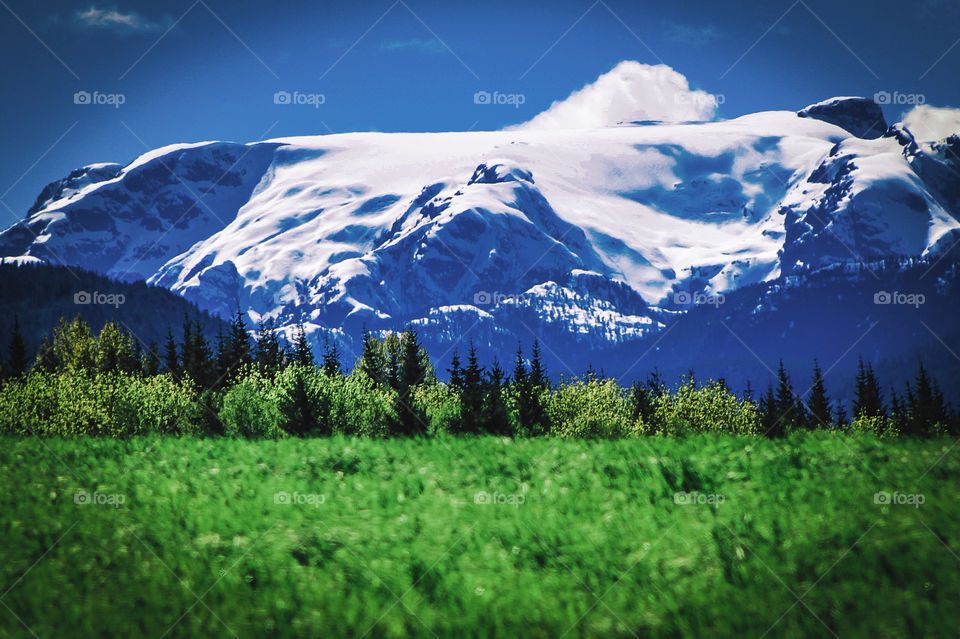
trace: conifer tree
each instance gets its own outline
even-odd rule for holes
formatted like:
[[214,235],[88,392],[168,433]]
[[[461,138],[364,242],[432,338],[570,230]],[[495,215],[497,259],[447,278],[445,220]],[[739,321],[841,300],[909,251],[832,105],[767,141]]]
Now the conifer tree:
[[257,366],[264,373],[272,377],[284,366],[284,350],[276,330],[274,321],[272,319],[265,322],[261,321],[259,325],[259,334],[256,342],[255,355]]
[[825,428],[830,425],[832,413],[831,404],[828,396],[826,390],[822,371],[816,359],[814,361],[813,375],[810,394],[808,404],[810,410],[808,425],[812,428]]
[[359,368],[378,384],[386,384],[386,363],[384,355],[382,342],[371,333],[364,329],[363,334],[363,349],[360,357]]
[[461,394],[461,432],[472,433],[478,433],[482,431],[484,425],[480,422],[484,396],[484,372],[479,363],[475,346],[471,340],[468,357],[467,366],[463,372],[463,384]]
[[485,380],[482,415],[482,423],[486,432],[490,434],[504,436],[513,434],[503,392],[505,384],[505,374],[496,358]]
[[450,368],[448,368],[449,378],[449,386],[457,392],[459,393],[463,391],[464,385],[464,381],[463,370],[460,361],[458,351],[455,349],[451,358]]
[[15,316],[13,333],[10,340],[8,348],[8,364],[6,371],[11,377],[18,377],[25,373],[29,364],[26,344],[21,329],[18,316]]
[[853,412],[853,417],[878,417],[885,414],[880,387],[871,365],[865,365],[861,357],[858,363],[858,370],[856,378],[855,398]]
[[[310,345],[306,335],[303,323],[299,322],[296,330],[292,358],[293,362],[308,367],[313,367],[315,364],[314,356]],[[340,370],[340,364],[337,358],[336,365],[336,373],[339,374]],[[324,353],[324,369],[326,372],[326,353]],[[329,340],[325,343],[329,348]]]
[[772,435],[781,437],[794,424],[797,418],[797,403],[789,376],[786,372],[782,359],[780,360],[777,375],[777,387],[775,403],[775,409],[776,419]]
[[921,362],[918,367],[918,372],[913,386],[907,383],[907,407],[908,419],[904,434],[913,435],[922,435],[931,434],[937,425],[946,426],[947,422],[947,412],[943,396],[936,383],[929,377]]
[[159,374],[161,365],[158,346],[155,342],[151,342],[148,346],[147,350],[141,355],[141,371],[146,376],[151,377]]

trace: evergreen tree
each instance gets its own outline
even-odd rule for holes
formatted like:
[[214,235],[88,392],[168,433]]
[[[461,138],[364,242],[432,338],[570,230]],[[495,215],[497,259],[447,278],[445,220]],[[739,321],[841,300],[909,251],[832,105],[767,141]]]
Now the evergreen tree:
[[797,403],[789,377],[786,371],[782,360],[780,360],[777,375],[778,380],[775,401],[775,419],[771,436],[783,436],[795,422],[797,417]]
[[140,362],[134,351],[134,341],[131,335],[112,322],[106,322],[96,341],[94,360],[94,369],[103,372],[132,372],[138,369]]
[[391,388],[398,389],[400,384],[400,367],[401,349],[400,340],[395,332],[388,333],[383,343],[384,347],[386,362],[386,379],[387,383]]
[[507,410],[503,392],[505,384],[505,374],[498,361],[494,360],[494,363],[485,380],[482,415],[481,421],[486,432],[493,435],[507,436],[513,434],[508,411]]
[[535,339],[533,344],[531,358],[529,380],[531,386],[545,389],[549,389],[549,381],[546,369],[542,363],[541,354],[538,340]]
[[159,374],[161,367],[161,361],[158,353],[159,350],[156,342],[151,342],[148,347],[147,351],[142,354],[141,359],[141,371],[146,376],[151,377]]
[[835,422],[839,430],[840,429],[845,428],[849,423],[849,418],[845,408],[842,404],[838,403],[835,413]]
[[464,380],[463,371],[457,350],[455,349],[452,356],[450,366],[448,369],[449,377],[449,386],[457,392],[462,393],[464,386]]
[[322,369],[325,374],[329,376],[338,376],[342,374],[342,368],[340,360],[340,352],[336,342],[325,335],[324,342],[324,350],[322,356]]
[[523,433],[530,435],[543,435],[549,431],[549,425],[542,402],[541,396],[548,387],[546,372],[540,360],[538,344],[535,340],[529,371],[525,368],[521,348],[518,346],[513,382],[511,389],[517,409],[518,426]]
[[218,380],[211,350],[203,331],[199,318],[192,322],[187,318],[184,327],[184,339],[182,348],[181,361],[182,374],[192,379],[202,388],[211,388],[217,384]]
[[359,368],[378,384],[385,384],[387,380],[386,375],[386,364],[382,342],[371,333],[364,329],[363,334],[363,349],[360,357]]
[[824,380],[822,371],[816,359],[814,361],[813,375],[810,394],[808,404],[810,411],[808,425],[812,428],[825,428],[830,425],[832,413],[831,404],[825,388]]
[[654,426],[654,418],[653,391],[647,386],[639,382],[634,382],[631,391],[629,398],[631,409],[632,418],[634,422],[639,418],[646,426]]
[[484,395],[484,373],[482,368],[479,364],[476,349],[471,340],[466,369],[463,372],[463,384],[461,394],[461,422],[460,431],[467,433],[481,433],[485,425],[481,423]]
[[243,315],[239,307],[229,325],[222,352],[222,359],[221,366],[223,367],[224,379],[227,383],[233,383],[239,371],[253,362],[253,351]]
[[904,434],[913,435],[923,435],[932,434],[937,426],[946,426],[948,419],[944,398],[937,385],[928,375],[923,365],[919,364],[914,386],[907,384],[907,408],[908,418]]
[[284,350],[276,330],[274,321],[272,319],[265,322],[261,321],[259,325],[259,333],[255,349],[256,362],[261,371],[272,377],[284,366]]
[[760,408],[761,422],[764,434],[770,437],[776,437],[782,435],[784,431],[780,417],[778,413],[778,403],[773,388],[772,384],[768,384],[768,388],[765,394],[761,400]]
[[655,368],[648,374],[646,382],[647,387],[655,398],[663,395],[666,391],[666,385],[661,373],[657,367],[653,367]]
[[905,404],[897,393],[895,388],[891,387],[890,392],[890,417],[899,432],[903,433],[909,429],[908,414]]
[[285,430],[293,435],[301,437],[311,434],[326,435],[331,435],[329,420],[322,418],[329,412],[323,401],[315,401],[310,392],[308,379],[308,375],[312,374],[311,369],[296,364],[292,372],[291,386],[281,400],[280,405],[280,411],[283,418]]
[[[303,323],[299,322],[297,326],[294,343],[292,356],[293,362],[309,368],[315,365],[314,355],[306,335]],[[339,374],[340,370],[340,364],[337,358],[335,374]],[[326,372],[326,351],[324,354],[324,369]],[[326,343],[329,349],[329,340]]]
[[398,356],[397,387],[399,426],[402,433],[409,436],[422,435],[428,432],[426,417],[422,409],[416,403],[412,394],[415,387],[424,382],[427,370],[427,359],[421,348],[416,331],[406,330],[399,338]]
[[745,401],[750,403],[754,403],[754,397],[755,393],[750,380],[747,379],[745,388],[742,394],[741,398]]
[[424,382],[427,374],[427,361],[426,356],[419,342],[417,333],[412,330],[408,330],[401,334],[400,344],[401,342],[400,370],[401,388],[411,388]]
[[6,371],[11,377],[18,377],[26,372],[29,362],[26,344],[21,329],[18,316],[15,316],[13,333],[8,346],[8,364]]
[[853,412],[853,417],[878,417],[885,414],[880,387],[871,365],[865,365],[861,357],[858,363],[858,370],[856,378],[855,398]]

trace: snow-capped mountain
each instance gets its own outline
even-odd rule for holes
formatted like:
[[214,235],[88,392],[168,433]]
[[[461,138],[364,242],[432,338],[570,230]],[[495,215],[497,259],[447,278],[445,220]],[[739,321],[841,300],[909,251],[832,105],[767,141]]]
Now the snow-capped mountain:
[[546,330],[577,343],[618,344],[661,330],[686,303],[797,272],[844,262],[899,256],[927,256],[948,250],[960,235],[960,137],[922,145],[901,125],[888,127],[878,106],[861,98],[836,98],[795,112],[764,112],[726,121],[675,124],[639,123],[594,129],[435,133],[356,133],[279,139],[245,145],[220,142],[168,146],[146,154],[129,165],[94,164],[46,187],[24,220],[0,233],[0,254],[79,266],[124,280],[141,279],[164,286],[211,311],[225,316],[238,307],[251,309],[251,319],[273,318],[288,329],[301,320],[316,334],[354,335],[363,326],[375,330],[416,325],[440,341],[476,330],[481,339],[510,341]]

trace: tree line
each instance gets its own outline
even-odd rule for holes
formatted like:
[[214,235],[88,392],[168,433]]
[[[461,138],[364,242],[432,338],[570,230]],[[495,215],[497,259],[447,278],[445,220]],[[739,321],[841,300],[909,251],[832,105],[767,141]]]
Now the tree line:
[[17,321],[2,358],[0,398],[0,432],[64,435],[88,434],[122,436],[153,433],[270,437],[345,434],[372,436],[426,436],[440,433],[512,436],[617,437],[709,431],[779,437],[798,429],[863,432],[885,435],[926,436],[960,432],[960,417],[920,363],[914,380],[885,394],[873,366],[860,360],[852,407],[830,399],[820,365],[814,360],[808,391],[799,394],[781,361],[774,382],[757,398],[750,384],[737,394],[722,379],[699,382],[692,371],[670,386],[655,369],[643,380],[626,387],[591,368],[582,377],[552,382],[535,340],[527,355],[519,344],[509,372],[496,361],[483,367],[477,347],[470,343],[463,357],[455,350],[449,368],[438,372],[414,330],[380,335],[364,330],[361,352],[348,368],[335,342],[325,339],[322,352],[315,355],[302,324],[288,342],[270,321],[259,324],[253,340],[243,314],[238,312],[211,342],[198,319],[185,318],[178,337],[170,330],[163,346],[141,344],[127,329],[109,321],[96,336],[82,318],[60,320],[31,362]]

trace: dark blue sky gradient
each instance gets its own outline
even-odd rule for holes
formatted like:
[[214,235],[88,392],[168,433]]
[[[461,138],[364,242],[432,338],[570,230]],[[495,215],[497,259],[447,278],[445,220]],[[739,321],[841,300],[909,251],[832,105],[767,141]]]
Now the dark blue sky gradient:
[[[759,110],[796,109],[833,95],[872,95],[879,90],[922,95],[928,104],[960,107],[960,3],[950,0],[845,2],[818,0],[643,2],[616,0],[535,2],[392,0],[372,2],[244,2],[219,0],[135,2],[36,2],[32,0],[1,0],[0,33],[5,62],[0,68],[5,97],[0,103],[0,196],[3,227],[25,213],[43,185],[84,164],[103,161],[129,162],[145,150],[172,143],[218,139],[248,141],[271,137],[353,131],[426,131],[492,129],[524,121],[626,59],[670,65],[688,78],[692,86],[725,96],[719,116],[732,117]],[[522,107],[474,105],[473,94],[479,90],[524,94]],[[321,107],[273,104],[277,90],[324,94]],[[124,94],[124,105],[74,105],[75,91]],[[887,106],[887,118],[895,121],[908,106]]]

